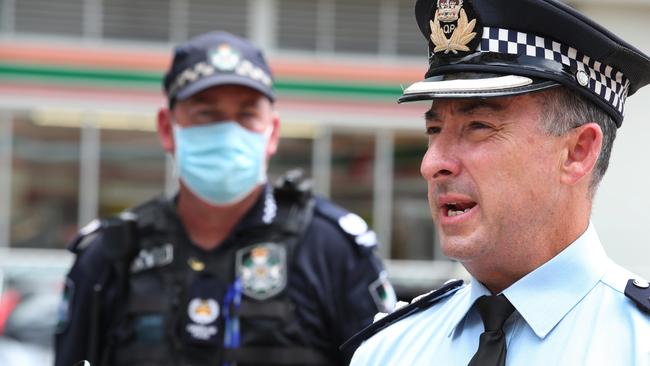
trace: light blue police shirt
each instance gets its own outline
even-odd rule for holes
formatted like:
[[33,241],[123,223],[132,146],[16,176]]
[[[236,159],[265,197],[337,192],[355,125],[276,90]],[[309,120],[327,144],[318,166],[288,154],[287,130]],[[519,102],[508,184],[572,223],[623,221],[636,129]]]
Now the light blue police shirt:
[[[517,309],[505,324],[507,347],[507,366],[560,365],[627,365],[650,366],[650,315],[643,313],[623,294],[627,281],[632,278],[639,278],[619,266],[606,256],[591,222],[586,232],[561,253],[502,292]],[[472,305],[479,296],[491,294],[482,284],[472,278],[471,283],[428,309],[400,321],[381,331],[363,343],[354,355],[350,366],[427,365],[467,365],[478,348],[479,336],[484,330],[479,314]]]

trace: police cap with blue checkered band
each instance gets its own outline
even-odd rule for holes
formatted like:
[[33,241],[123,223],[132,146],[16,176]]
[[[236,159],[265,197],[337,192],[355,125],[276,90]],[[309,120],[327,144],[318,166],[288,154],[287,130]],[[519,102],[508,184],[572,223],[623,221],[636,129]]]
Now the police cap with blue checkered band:
[[226,32],[216,31],[199,35],[175,47],[173,60],[170,68],[164,78],[163,83],[165,92],[171,106],[176,101],[185,99],[201,91],[211,87],[223,85],[239,85],[251,88],[258,91],[274,102],[274,97],[272,87],[272,74],[261,50],[246,40]]
[[650,82],[650,57],[570,7],[554,0],[417,0],[415,7],[416,20],[429,45],[429,68],[423,81],[415,83],[406,89],[399,102],[440,98],[462,98],[495,97],[523,94],[562,85],[580,94],[610,114],[619,128],[622,123],[625,99]]

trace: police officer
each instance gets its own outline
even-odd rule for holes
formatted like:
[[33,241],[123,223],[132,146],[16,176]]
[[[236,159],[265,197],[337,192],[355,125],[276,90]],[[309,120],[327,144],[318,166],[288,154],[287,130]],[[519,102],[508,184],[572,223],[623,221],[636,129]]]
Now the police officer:
[[84,228],[70,248],[78,256],[68,276],[56,342],[56,366],[68,366],[84,358],[97,365],[347,365],[352,354],[338,351],[339,344],[369,323],[376,312],[390,310],[396,297],[373,250],[377,247],[376,236],[359,216],[348,212],[326,200],[312,195],[306,181],[293,171],[275,187],[268,185],[266,175],[268,162],[278,146],[279,120],[273,107],[272,74],[260,50],[243,39],[224,32],[211,32],[194,38],[176,48],[171,67],[163,80],[169,107],[158,112],[158,133],[163,148],[173,155],[181,187],[173,199],[157,197],[113,219],[97,221]]
[[377,321],[347,344],[352,346],[368,338],[355,353],[351,365],[650,365],[650,292],[648,283],[617,265],[606,255],[590,220],[592,203],[599,182],[605,172],[617,128],[621,126],[625,99],[650,82],[650,58],[566,5],[554,0],[418,0],[415,7],[417,22],[429,45],[429,68],[424,80],[406,88],[400,101],[433,100],[424,118],[429,144],[420,169],[428,185],[428,200],[444,254],[460,261],[473,277],[467,286],[456,280]]

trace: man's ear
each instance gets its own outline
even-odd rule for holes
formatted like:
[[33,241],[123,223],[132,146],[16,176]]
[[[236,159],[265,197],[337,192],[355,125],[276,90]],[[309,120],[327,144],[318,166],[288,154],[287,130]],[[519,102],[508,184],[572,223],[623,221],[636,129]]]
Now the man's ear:
[[162,147],[167,152],[173,154],[175,147],[174,140],[172,119],[171,112],[168,108],[160,108],[157,115],[157,127],[158,137]]
[[271,124],[272,128],[271,132],[267,146],[267,150],[266,152],[267,156],[267,160],[276,153],[279,144],[280,130],[280,119],[278,114],[276,110],[272,111]]
[[575,128],[567,134],[566,145],[566,155],[562,167],[562,172],[561,179],[564,184],[575,185],[586,177],[589,178],[598,160],[602,148],[603,134],[599,125],[592,122]]

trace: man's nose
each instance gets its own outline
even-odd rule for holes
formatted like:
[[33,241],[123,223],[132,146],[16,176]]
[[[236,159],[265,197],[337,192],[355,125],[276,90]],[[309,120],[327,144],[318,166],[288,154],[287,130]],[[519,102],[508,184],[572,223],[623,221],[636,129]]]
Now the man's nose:
[[456,176],[460,171],[460,164],[453,143],[447,142],[442,142],[439,140],[430,144],[423,158],[421,165],[421,174],[425,180],[436,180]]

